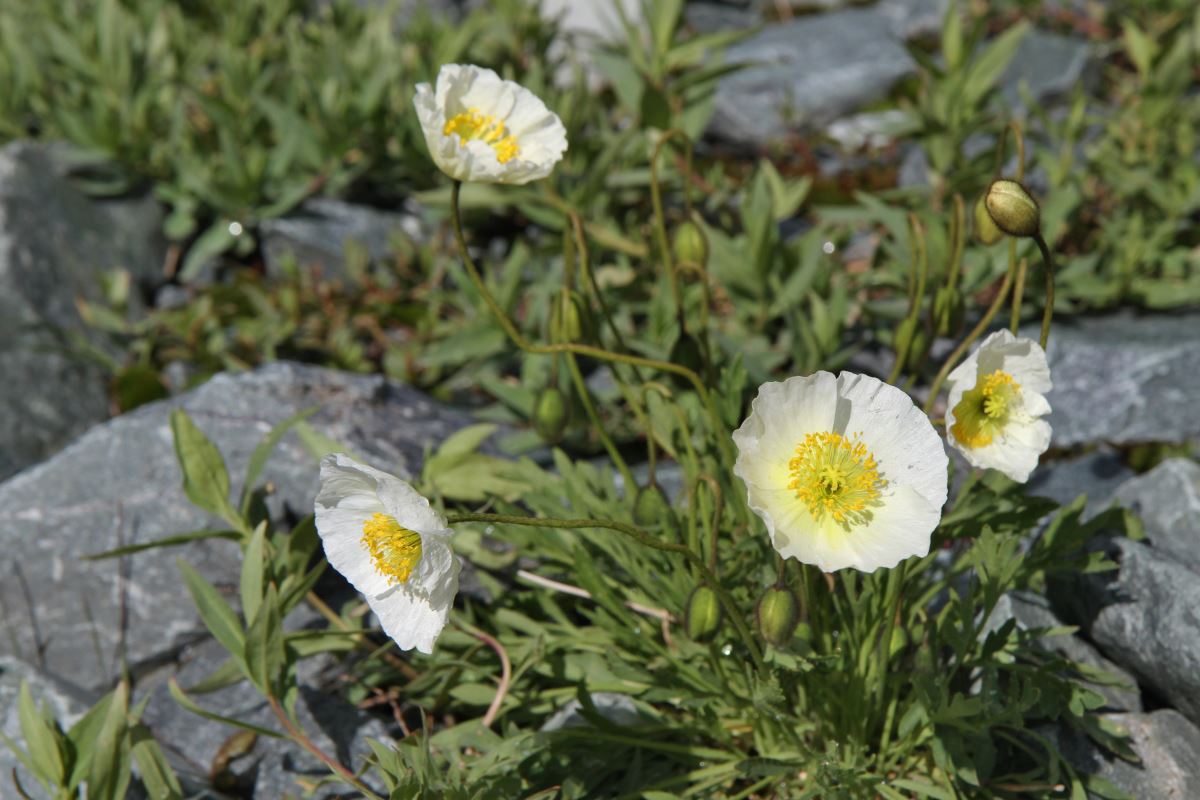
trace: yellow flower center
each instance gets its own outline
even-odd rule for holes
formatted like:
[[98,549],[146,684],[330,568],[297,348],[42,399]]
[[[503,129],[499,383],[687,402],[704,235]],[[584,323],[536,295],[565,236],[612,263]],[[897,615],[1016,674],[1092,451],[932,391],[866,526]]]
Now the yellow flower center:
[[453,117],[445,123],[443,133],[447,136],[458,134],[460,138],[460,146],[465,146],[465,142],[472,140],[481,140],[493,148],[500,163],[506,163],[519,154],[519,147],[516,138],[508,132],[504,122],[491,115],[482,114],[477,108],[472,108]]
[[406,582],[421,558],[422,548],[421,538],[419,534],[400,525],[394,517],[380,513],[376,513],[364,523],[361,541],[368,551],[377,572],[386,577],[391,585]]
[[851,439],[831,431],[830,433],[809,433],[796,448],[795,455],[788,463],[791,480],[788,486],[807,507],[814,519],[819,520],[827,516],[847,528],[864,523],[871,518],[870,507],[878,504],[878,498],[888,482],[880,476],[876,460],[856,433]]
[[1009,420],[1014,405],[1019,398],[1020,386],[1009,373],[998,370],[978,379],[975,387],[965,393],[953,409],[955,420],[952,431],[957,440],[966,447],[972,449],[985,446],[991,443],[998,432],[1002,430]]

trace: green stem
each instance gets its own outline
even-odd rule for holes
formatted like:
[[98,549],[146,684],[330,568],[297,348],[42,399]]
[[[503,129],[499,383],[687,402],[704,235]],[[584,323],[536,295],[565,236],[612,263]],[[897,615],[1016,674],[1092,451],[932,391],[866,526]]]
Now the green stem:
[[682,131],[673,128],[666,131],[660,136],[653,152],[650,164],[651,170],[650,188],[654,217],[655,232],[666,273],[671,294],[681,326],[683,325],[683,305],[670,246],[666,231],[665,215],[662,202],[658,170],[659,157],[663,148],[670,139],[685,136]]
[[623,534],[652,549],[683,555],[698,571],[705,582],[713,588],[756,665],[761,670],[764,666],[760,650],[735,603],[705,564],[703,558],[685,545],[661,540],[638,527],[613,520],[568,519],[545,517],[537,518],[487,513],[451,513],[446,515],[449,523],[478,522],[561,529],[603,528]]
[[690,382],[700,398],[713,423],[718,448],[727,464],[732,464],[735,459],[730,438],[711,395],[702,379],[692,370],[674,363],[609,351],[598,347],[576,343],[564,343],[545,345],[535,345],[527,340],[492,296],[468,251],[462,226],[459,205],[461,182],[455,180],[451,195],[451,219],[457,243],[470,279],[503,329],[516,346],[528,352],[538,354],[571,353],[588,356],[604,361],[629,364],[672,373],[680,376]]
[[598,414],[592,401],[585,381],[580,371],[574,354],[568,352],[564,358],[581,402],[607,453],[621,474],[627,488],[627,497],[631,497],[636,487],[636,482],[630,469],[613,441],[604,429]]
[[1018,260],[1016,254],[1016,240],[1010,238],[1009,245],[1009,270],[1015,272],[1015,277],[1013,291],[1010,331],[1015,336],[1018,332],[1020,321],[1020,315],[1023,297],[1027,267],[1027,261],[1023,259]]
[[947,376],[970,345],[984,333],[1006,299],[1012,282],[1013,276],[1010,270],[1005,275],[1002,285],[991,305],[983,317],[969,334],[954,350],[943,365],[930,388],[930,392],[923,409],[926,414],[930,412],[937,399],[938,392]]
[[[905,321],[915,327],[926,285],[928,270],[928,261],[926,244],[923,229],[915,214],[909,213],[910,236],[912,241],[909,277],[910,292],[909,299],[909,310]],[[894,365],[886,383],[895,384],[908,359],[908,353],[912,343],[911,339],[905,346],[905,352],[897,351]]]
[[1044,350],[1047,345],[1053,313],[1055,284],[1054,279],[1054,265],[1052,255],[1040,231],[1033,237],[1043,257],[1046,281],[1045,302],[1040,339],[1040,345]]

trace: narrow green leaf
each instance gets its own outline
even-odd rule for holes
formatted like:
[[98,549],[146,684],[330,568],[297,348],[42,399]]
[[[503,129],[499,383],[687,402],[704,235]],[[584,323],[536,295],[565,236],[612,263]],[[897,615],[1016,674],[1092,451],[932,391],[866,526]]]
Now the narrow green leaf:
[[207,628],[222,645],[240,660],[244,647],[244,632],[235,613],[213,586],[189,565],[181,559],[177,559],[177,565],[184,578],[187,587]]
[[168,683],[168,690],[177,703],[190,712],[207,719],[237,728],[250,731],[265,736],[278,739],[287,739],[285,735],[261,726],[254,725],[237,719],[222,716],[206,710],[195,703],[179,686],[176,680],[173,676]]
[[182,789],[175,774],[157,742],[144,725],[137,725],[131,732],[132,745],[131,754],[137,766],[139,778],[151,800],[177,800],[182,797]]
[[27,683],[22,680],[18,701],[18,713],[21,731],[28,748],[28,754],[36,776],[51,787],[59,787],[63,785],[66,777],[66,767],[59,737],[52,722],[43,711],[38,709]]
[[195,505],[222,517],[235,526],[240,522],[232,510],[229,499],[230,485],[228,473],[222,456],[210,439],[199,429],[185,411],[177,408],[169,415],[176,453],[183,476],[185,493]]
[[279,612],[279,599],[275,585],[270,583],[259,609],[246,633],[244,655],[249,677],[264,694],[276,694],[275,687],[286,660],[281,619]]
[[317,410],[316,406],[300,411],[277,425],[268,433],[256,447],[249,460],[247,467],[241,500],[239,506],[243,515],[247,513],[255,486],[271,454],[277,446],[282,437],[298,423],[312,415]]
[[120,547],[98,553],[82,556],[86,560],[101,560],[125,556],[149,550],[186,544],[196,541],[218,538],[236,541],[242,539],[242,534],[233,530],[200,530],[187,533],[170,536],[150,541]]
[[240,593],[243,617],[248,620],[254,619],[262,602],[265,565],[265,543],[266,521],[262,521],[255,529],[244,553],[240,581]]
[[129,779],[129,761],[121,757],[125,745],[129,687],[125,681],[121,681],[111,694],[112,699],[95,738],[91,743],[92,760],[88,774],[88,797],[100,800],[123,800]]

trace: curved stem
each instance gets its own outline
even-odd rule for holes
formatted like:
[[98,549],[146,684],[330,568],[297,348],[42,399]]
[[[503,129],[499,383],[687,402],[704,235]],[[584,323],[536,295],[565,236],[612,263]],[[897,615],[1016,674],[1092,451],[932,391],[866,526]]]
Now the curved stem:
[[1015,337],[1018,331],[1020,323],[1020,315],[1023,298],[1027,266],[1027,261],[1023,259],[1018,260],[1016,254],[1016,241],[1010,238],[1009,245],[1009,270],[1015,274],[1013,290],[1010,330]]
[[[928,262],[927,249],[923,229],[915,214],[910,213],[908,217],[911,241],[911,261],[909,273],[909,310],[904,321],[914,327],[920,311],[921,301],[924,295],[928,271]],[[911,340],[905,344],[904,352],[897,351],[894,365],[886,383],[895,384],[908,359]]]
[[1043,257],[1046,282],[1045,302],[1040,339],[1040,345],[1044,350],[1047,345],[1053,313],[1054,299],[1054,267],[1052,255],[1040,231],[1033,237]]
[[1006,299],[1012,282],[1013,275],[1011,271],[1006,273],[1001,287],[988,310],[972,331],[954,350],[940,369],[931,386],[929,395],[923,409],[925,413],[929,413],[936,401],[938,392],[947,376],[971,344],[980,337],[987,328]]
[[545,517],[537,518],[487,513],[449,513],[446,518],[449,524],[468,522],[483,522],[495,524],[510,524],[533,527],[564,529],[602,528],[621,533],[652,549],[681,554],[698,569],[704,582],[712,586],[758,668],[764,668],[761,651],[741,616],[740,611],[726,591],[718,582],[701,557],[685,545],[663,541],[635,526],[613,520],[568,519]]
[[459,627],[467,633],[483,642],[496,653],[501,663],[501,677],[495,695],[482,719],[482,726],[489,729],[499,712],[508,691],[512,674],[511,663],[506,650],[497,639],[473,626],[459,623]]
[[710,393],[702,379],[690,369],[673,363],[622,353],[617,353],[593,346],[576,343],[564,343],[545,345],[535,345],[525,338],[492,296],[468,251],[462,226],[459,205],[461,182],[454,181],[451,195],[451,219],[457,243],[470,279],[503,329],[516,346],[528,352],[538,354],[571,353],[589,356],[600,360],[642,366],[679,375],[691,383],[712,420],[718,448],[726,462],[732,464],[734,459],[731,441]]
[[276,698],[272,695],[268,694],[266,698],[273,712],[291,737],[313,756],[323,763],[343,780],[356,788],[363,796],[372,800],[384,800],[379,795],[375,793],[365,784],[349,769],[338,761],[324,752],[296,725],[292,722]]
[[666,224],[662,201],[658,170],[658,164],[661,151],[669,140],[676,137],[686,138],[682,131],[673,128],[663,132],[656,144],[650,161],[651,173],[650,187],[654,218],[654,225],[663,264],[666,270],[670,291],[681,326],[683,322],[683,306],[681,292],[678,285],[673,258],[666,232]]
[[628,492],[632,493],[636,484],[632,472],[613,441],[604,428],[590,396],[590,393],[578,366],[577,361],[573,353],[567,353],[565,357],[566,363],[581,402],[606,451],[620,473],[625,483]]

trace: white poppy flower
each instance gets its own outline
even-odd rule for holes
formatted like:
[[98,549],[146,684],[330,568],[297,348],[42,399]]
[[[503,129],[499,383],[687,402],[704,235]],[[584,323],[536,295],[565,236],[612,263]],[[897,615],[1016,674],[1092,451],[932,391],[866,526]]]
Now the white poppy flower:
[[904,392],[873,377],[844,372],[836,377],[825,371],[761,385],[750,415],[732,436],[739,451],[734,471],[747,485],[749,505],[765,522],[777,552],[831,572],[848,566],[866,572],[894,566],[907,557],[926,555],[947,496],[947,457],[941,440],[929,420]]
[[491,183],[524,184],[547,176],[567,149],[566,131],[560,119],[535,95],[516,83],[502,79],[492,70],[470,65],[449,64],[440,68],[434,89],[427,82],[417,85],[414,103],[431,156],[441,170],[456,180]]
[[387,633],[402,650],[414,648],[428,654],[446,623],[457,589],[461,565],[448,546],[451,533],[444,518],[407,483],[391,475],[359,463],[344,454],[325,455],[320,464],[320,486],[315,503],[316,525],[329,563],[363,594]]
[[1053,387],[1045,352],[1035,341],[1013,336],[1007,329],[991,334],[972,354],[948,376],[947,439],[973,466],[996,469],[1019,483],[1026,481],[1050,443],[1051,427],[1042,417],[1050,413],[1050,406],[1044,395]]

